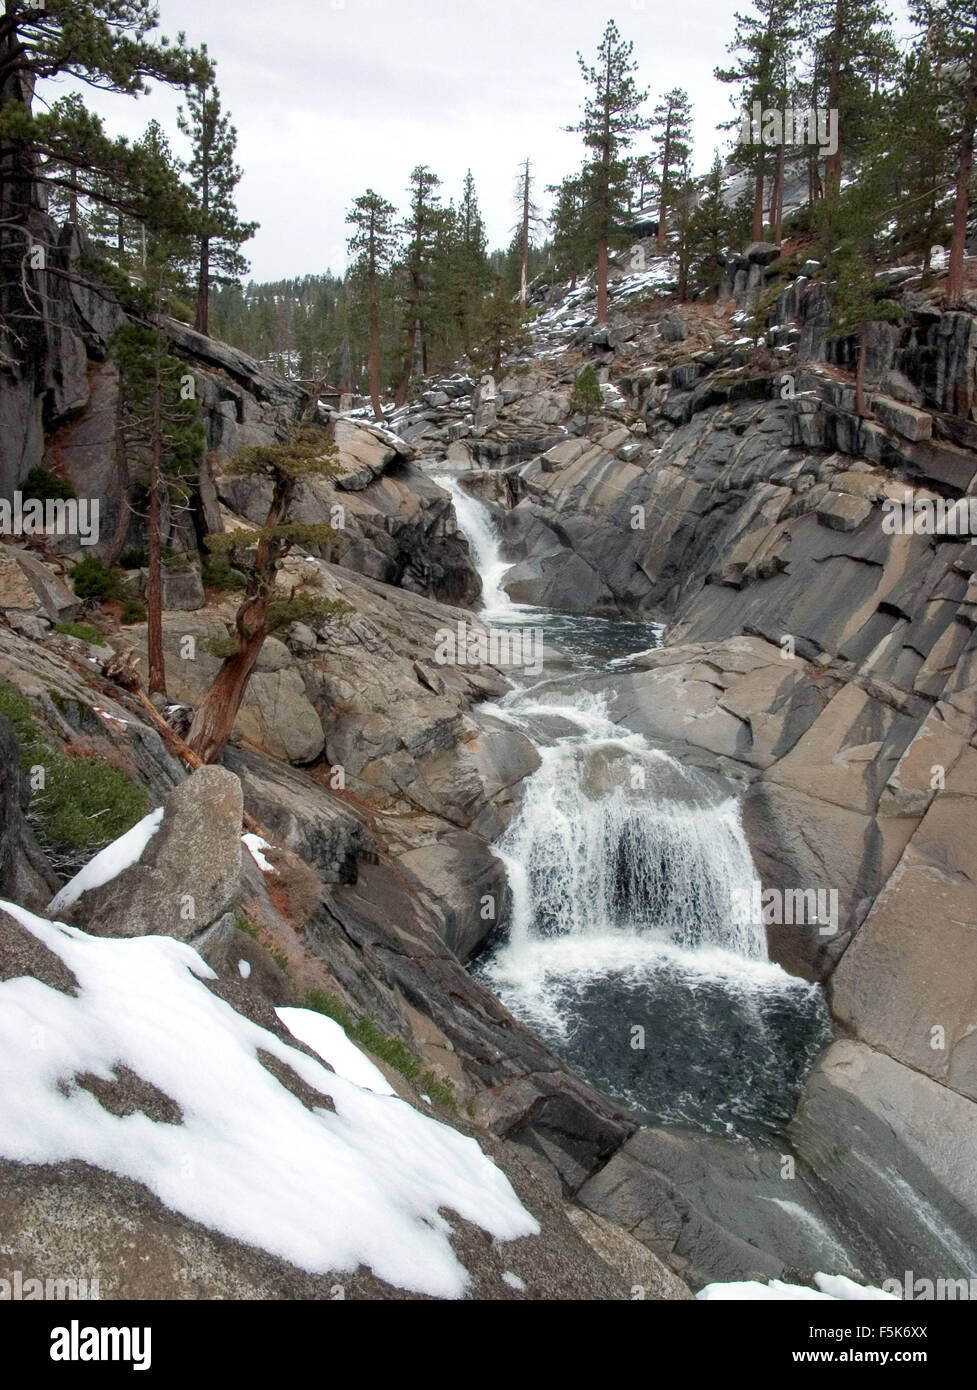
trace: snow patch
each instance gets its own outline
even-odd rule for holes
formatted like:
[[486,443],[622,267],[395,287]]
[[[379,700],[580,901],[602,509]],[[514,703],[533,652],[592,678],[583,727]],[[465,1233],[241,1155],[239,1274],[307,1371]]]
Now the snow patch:
[[72,905],[87,891],[104,885],[140,860],[149,842],[161,827],[165,809],[160,807],[145,817],[128,831],[97,854],[53,898],[47,910],[52,916]]
[[[64,962],[79,983],[77,995],[67,994],[28,976],[0,982],[0,1155],[19,1163],[84,1162],[142,1183],[171,1210],[313,1273],[350,1272],[365,1264],[389,1284],[433,1296],[461,1298],[471,1281],[448,1241],[452,1229],[440,1210],[453,1211],[502,1241],[539,1233],[539,1224],[520,1202],[505,1175],[482,1152],[477,1143],[390,1095],[379,1095],[342,1077],[236,1012],[202,983],[216,975],[191,947],[166,936],[100,939],[4,902],[1,907]],[[116,1117],[73,1080],[84,1072],[108,1080],[124,1065],[179,1105],[183,1123],[157,1123],[141,1112]],[[332,1098],[336,1110],[308,1109],[261,1064],[259,1050],[285,1063],[308,1085]]]
[[841,1300],[848,1301],[895,1300],[893,1295],[875,1287],[860,1285],[846,1276],[817,1273],[815,1277],[816,1289],[772,1279],[767,1285],[756,1281],[748,1281],[708,1284],[695,1296],[702,1301],[745,1301],[766,1300],[789,1301],[826,1301]]
[[276,1014],[290,1032],[331,1066],[337,1075],[378,1095],[395,1096],[396,1092],[383,1074],[348,1037],[338,1022],[314,1010],[292,1007],[276,1008]]
[[274,866],[263,856],[262,851],[273,847],[258,834],[248,833],[241,836],[242,841],[248,849],[259,868],[265,873],[275,873]]

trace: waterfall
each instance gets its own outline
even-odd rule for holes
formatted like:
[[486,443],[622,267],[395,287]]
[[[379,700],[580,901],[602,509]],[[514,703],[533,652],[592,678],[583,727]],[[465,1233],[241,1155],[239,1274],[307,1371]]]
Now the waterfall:
[[482,580],[482,605],[485,616],[501,618],[515,606],[501,585],[502,578],[513,565],[502,558],[498,535],[488,508],[462,489],[456,478],[450,475],[440,475],[432,479],[451,495],[459,527],[468,540],[478,572]]
[[[499,585],[506,570],[489,508],[443,477],[482,576],[486,618],[496,623],[545,622],[548,643],[557,641],[564,657],[559,677],[516,688],[485,711],[510,723],[535,743],[542,762],[525,784],[519,809],[494,848],[507,869],[513,907],[504,933],[473,969],[499,997],[592,1082],[658,1121],[686,1123],[714,1131],[756,1135],[787,1123],[804,1074],[830,1033],[820,988],[793,978],[767,959],[765,928],[751,917],[752,885],[757,876],[741,822],[739,802],[726,782],[689,767],[611,721],[596,669],[611,683],[628,658],[592,660],[593,651],[608,652],[610,630],[629,626],[513,605]],[[645,646],[649,634],[630,627],[623,640]]]
[[[541,937],[572,934],[595,936],[612,930],[655,939],[689,950],[711,946],[758,962],[767,959],[763,925],[748,921],[749,889],[755,875],[735,798],[718,794],[700,775],[689,772],[665,752],[649,748],[641,737],[624,735],[597,709],[582,700],[563,709],[564,719],[580,719],[581,732],[540,749],[542,764],[528,783],[519,813],[495,848],[510,869],[513,906],[510,943],[516,950]],[[522,726],[549,708],[525,697],[508,708]]]

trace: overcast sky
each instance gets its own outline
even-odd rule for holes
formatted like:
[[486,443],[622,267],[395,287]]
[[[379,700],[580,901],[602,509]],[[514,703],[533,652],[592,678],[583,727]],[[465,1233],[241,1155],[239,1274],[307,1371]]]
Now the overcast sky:
[[[246,250],[256,281],[345,268],[347,230],[344,219],[353,199],[370,186],[404,210],[410,170],[427,163],[442,180],[444,201],[458,196],[467,167],[472,169],[491,247],[507,244],[517,216],[512,192],[519,161],[532,156],[542,210],[551,204],[544,188],[579,167],[580,137],[560,129],[577,121],[586,90],[575,57],[579,49],[592,62],[605,24],[613,16],[624,37],[633,41],[640,86],[650,88],[649,108],[671,86],[685,87],[695,107],[695,172],[704,172],[723,136],[715,126],[730,117],[729,90],[712,78],[732,31],[734,5],[719,0],[442,0],[159,0],[163,34],[184,30],[191,44],[206,43],[217,64],[218,87],[239,131],[238,159],[245,172],[238,190],[239,213],[262,226]],[[185,152],[175,124],[177,97],[160,86],[140,100],[87,92],[113,133],[138,135],[154,115],[164,125],[177,152]]]

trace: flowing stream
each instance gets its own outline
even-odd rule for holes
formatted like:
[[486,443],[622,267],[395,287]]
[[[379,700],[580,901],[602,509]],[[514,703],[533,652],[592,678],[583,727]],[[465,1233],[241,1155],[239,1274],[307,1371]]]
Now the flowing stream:
[[613,723],[592,676],[601,673],[610,692],[616,671],[661,642],[661,626],[566,615],[511,602],[502,587],[506,568],[491,510],[446,475],[435,479],[452,494],[459,526],[467,537],[483,583],[482,622],[491,627],[542,627],[547,653],[542,677],[509,671],[515,688],[485,710],[508,721],[536,743],[542,764],[527,783],[518,813],[494,848],[507,866],[514,907],[506,930],[474,964],[474,973],[592,1084],[626,1102],[648,1121],[685,1124],[718,1133],[757,1137],[778,1130],[790,1118],[803,1077],[831,1031],[821,990],[768,962],[763,926],[750,920],[750,889],[756,875],[733,788],[721,779],[681,765],[668,753]]

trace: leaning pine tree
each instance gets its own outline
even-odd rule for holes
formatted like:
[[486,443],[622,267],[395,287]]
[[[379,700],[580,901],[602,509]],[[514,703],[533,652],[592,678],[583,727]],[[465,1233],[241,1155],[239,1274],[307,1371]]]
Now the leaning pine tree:
[[335,446],[318,428],[299,428],[287,444],[243,449],[230,466],[235,474],[252,476],[271,483],[272,494],[264,525],[254,528],[243,528],[207,538],[209,549],[225,555],[247,575],[244,595],[236,615],[229,650],[214,681],[197,710],[187,738],[189,746],[206,764],[217,761],[231,734],[238,710],[267,636],[298,621],[321,623],[343,616],[349,606],[320,596],[279,593],[276,582],[283,561],[295,545],[323,546],[337,539],[336,532],[327,524],[303,524],[288,520],[298,486],[305,479],[334,477],[338,472]]

